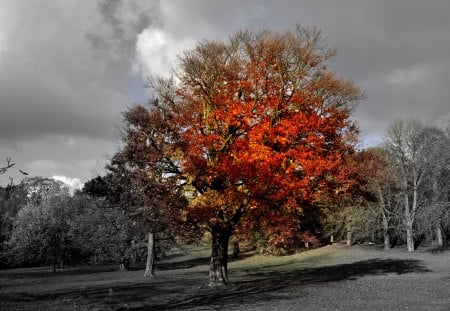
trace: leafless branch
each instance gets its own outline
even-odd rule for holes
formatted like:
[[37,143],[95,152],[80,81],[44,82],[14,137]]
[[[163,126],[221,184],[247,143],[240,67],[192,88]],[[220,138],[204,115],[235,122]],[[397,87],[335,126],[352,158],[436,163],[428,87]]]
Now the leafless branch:
[[9,169],[15,165],[15,163],[12,163],[12,159],[10,157],[6,157],[6,165],[2,167],[0,167],[0,174],[5,174],[7,171]]

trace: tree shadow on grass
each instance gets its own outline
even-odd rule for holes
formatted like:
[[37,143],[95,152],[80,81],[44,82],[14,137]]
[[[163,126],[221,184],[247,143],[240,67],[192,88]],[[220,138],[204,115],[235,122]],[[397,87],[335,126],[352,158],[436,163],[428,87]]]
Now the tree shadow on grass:
[[45,267],[37,268],[34,270],[26,268],[20,272],[20,269],[16,269],[8,271],[6,270],[2,273],[0,273],[0,278],[29,279],[37,279],[51,277],[55,277],[77,275],[95,274],[96,273],[111,272],[119,270],[119,264],[110,264],[106,265],[98,265],[80,266],[61,268],[63,269],[58,268],[54,273],[51,267]]
[[210,259],[209,257],[203,257],[201,258],[197,258],[180,261],[172,262],[164,262],[164,261],[156,263],[155,267],[156,266],[157,270],[167,270],[186,269],[193,268],[197,266],[206,265],[210,264],[209,263]]
[[[417,260],[373,259],[348,264],[288,271],[270,271],[250,273],[244,281],[238,281],[218,290],[210,289],[199,291],[196,296],[186,297],[163,304],[151,306],[152,310],[185,310],[201,306],[208,306],[223,307],[227,305],[237,306],[247,304],[266,302],[281,299],[287,296],[293,298],[302,296],[301,287],[309,285],[317,285],[330,282],[337,282],[347,280],[355,280],[358,278],[366,276],[379,276],[393,273],[399,275],[410,273],[423,273],[432,272],[421,261]],[[144,306],[138,310],[144,310],[150,306]]]
[[[326,283],[353,280],[366,276],[379,276],[389,274],[425,273],[430,271],[420,260],[376,259],[372,259],[353,263],[313,268],[293,269],[281,271],[272,267],[267,268],[262,271],[251,271],[242,276],[236,277],[236,281],[225,287],[214,289],[202,286],[206,280],[206,275],[203,277],[198,274],[184,274],[179,277],[163,277],[132,284],[115,284],[75,289],[35,295],[23,293],[0,294],[0,299],[12,306],[17,303],[28,304],[43,303],[47,301],[64,300],[70,300],[91,306],[107,306],[112,310],[187,310],[195,308],[225,308],[264,303],[274,303],[287,297],[291,299],[300,298],[306,296],[304,288],[311,285],[319,286]],[[205,262],[203,257],[199,262],[193,260],[192,265]]]
[[450,251],[450,245],[446,245],[442,246],[438,246],[432,247],[428,250],[433,254],[438,254],[443,253],[449,251]]
[[[186,269],[193,268],[199,266],[205,265],[209,265],[210,261],[210,256],[206,257],[198,258],[184,260],[180,261],[166,262],[164,260],[156,263],[157,270],[169,270]],[[250,251],[246,252],[241,252],[237,258],[230,257],[228,262],[233,262],[243,260],[247,258],[255,255],[255,251]]]

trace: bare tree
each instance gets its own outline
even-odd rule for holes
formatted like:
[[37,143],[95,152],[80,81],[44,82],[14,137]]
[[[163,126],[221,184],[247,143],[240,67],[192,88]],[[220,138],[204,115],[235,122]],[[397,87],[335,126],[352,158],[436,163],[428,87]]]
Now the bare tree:
[[394,168],[400,181],[401,192],[403,197],[403,208],[407,247],[409,252],[414,252],[414,240],[413,229],[418,207],[418,197],[419,189],[422,185],[427,166],[426,146],[423,134],[424,127],[420,121],[412,119],[396,119],[387,130],[384,137],[384,146]]
[[443,246],[443,237],[442,230],[444,218],[449,211],[449,198],[448,194],[450,190],[450,186],[448,181],[450,170],[450,140],[441,129],[434,127],[429,127],[424,129],[422,136],[427,152],[427,167],[424,185],[424,190],[421,194],[419,199],[420,203],[423,208],[420,214],[421,229],[423,230],[424,234],[428,234],[435,239],[435,243],[439,246]]

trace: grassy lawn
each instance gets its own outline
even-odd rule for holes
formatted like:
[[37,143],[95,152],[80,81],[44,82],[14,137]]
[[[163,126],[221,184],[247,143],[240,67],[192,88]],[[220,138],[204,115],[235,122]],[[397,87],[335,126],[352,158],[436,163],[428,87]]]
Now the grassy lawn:
[[333,245],[284,257],[264,256],[245,251],[237,260],[230,259],[229,272],[232,283],[225,288],[211,289],[206,286],[207,278],[209,249],[205,246],[175,251],[163,261],[157,263],[157,278],[143,278],[143,267],[137,265],[133,271],[120,272],[117,266],[85,267],[68,268],[52,273],[50,268],[15,269],[0,271],[0,310],[214,310],[450,310],[450,251],[432,252],[422,249],[411,255],[402,249],[386,252],[374,247],[357,247],[347,248],[341,245]]

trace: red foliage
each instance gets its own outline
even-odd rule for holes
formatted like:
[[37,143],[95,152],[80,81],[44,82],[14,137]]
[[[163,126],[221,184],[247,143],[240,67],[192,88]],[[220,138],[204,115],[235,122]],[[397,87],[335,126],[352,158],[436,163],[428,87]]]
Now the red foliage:
[[[278,226],[266,226],[277,231],[272,234],[277,234],[287,241],[303,208],[315,204],[342,184],[338,177],[345,155],[352,151],[356,129],[349,119],[352,102],[360,98],[362,94],[352,82],[340,78],[326,69],[326,62],[335,52],[321,45],[320,32],[299,27],[296,32],[281,34],[266,32],[256,34],[247,32],[239,32],[227,42],[203,42],[180,58],[180,69],[177,75],[177,81],[157,81],[154,86],[160,102],[152,108],[158,120],[151,120],[154,116],[150,114],[142,126],[155,123],[164,125],[151,133],[159,132],[170,133],[170,139],[161,140],[163,145],[170,141],[170,147],[156,148],[158,157],[168,159],[179,168],[177,172],[196,188],[199,196],[193,200],[185,215],[187,219],[200,224],[227,243],[229,237],[243,218],[262,223],[269,220]],[[271,221],[275,215],[280,219],[275,222]],[[142,146],[132,153],[146,149]]]
[[[302,205],[314,203],[339,185],[338,175],[343,164],[343,156],[352,150],[352,135],[355,129],[348,118],[349,110],[326,104],[318,91],[327,86],[322,84],[320,78],[307,88],[287,90],[290,84],[283,85],[280,79],[284,73],[277,69],[272,49],[278,48],[268,37],[253,56],[257,61],[237,60],[229,65],[223,64],[217,69],[222,73],[214,80],[214,89],[208,89],[208,93],[188,74],[182,76],[183,87],[177,91],[182,99],[183,107],[177,120],[182,131],[180,135],[186,143],[183,155],[182,169],[189,175],[196,188],[205,196],[208,191],[217,191],[227,195],[226,201],[237,195],[246,197],[247,208],[274,208],[301,209]],[[220,200],[213,200],[201,209],[207,221],[213,219],[205,209],[210,209],[214,213]],[[324,83],[329,83],[331,76],[327,74]],[[254,98],[256,93],[263,93],[259,98]],[[295,79],[307,79],[298,75]],[[236,205],[228,207],[236,210]]]

